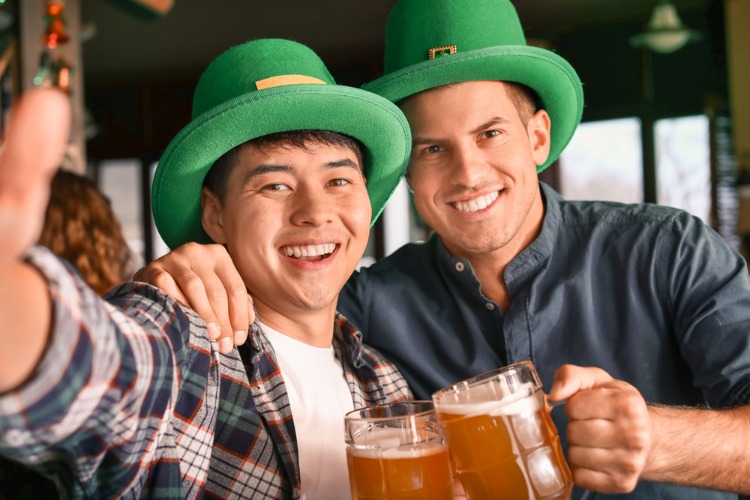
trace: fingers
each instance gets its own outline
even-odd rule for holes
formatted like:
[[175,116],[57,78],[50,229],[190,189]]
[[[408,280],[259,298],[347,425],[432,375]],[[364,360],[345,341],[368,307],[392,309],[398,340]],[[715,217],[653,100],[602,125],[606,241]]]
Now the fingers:
[[252,300],[248,293],[244,282],[224,247],[218,245],[216,251],[218,253],[215,268],[218,281],[213,283],[217,288],[215,292],[217,299],[216,303],[210,296],[209,299],[215,312],[221,305],[217,300],[224,294],[228,303],[228,323],[220,321],[221,329],[221,338],[230,338],[233,345],[240,345],[245,342],[248,332],[248,326],[254,319],[254,311],[252,305]]
[[607,494],[628,493],[632,492],[637,485],[637,480],[631,480],[635,476],[619,475],[613,475],[609,473],[598,470],[571,466],[574,482],[578,486],[586,490]]
[[603,370],[595,367],[583,367],[572,365],[563,365],[555,372],[553,384],[548,395],[551,401],[561,401],[567,399],[578,392],[584,390],[613,379],[612,377]]
[[153,264],[136,272],[133,277],[133,281],[144,282],[151,284],[162,290],[166,294],[175,298],[184,304],[188,303],[186,298],[170,274],[158,265],[157,260]]
[[23,190],[36,187],[40,181],[46,183],[60,166],[70,133],[71,111],[69,99],[60,90],[38,88],[27,92],[13,107],[2,157],[3,167],[0,171],[0,185],[3,190]]
[[[205,262],[200,260],[191,261],[192,252],[184,245],[174,251],[152,262],[136,274],[134,279],[152,284],[171,296],[176,298],[193,309],[208,324],[210,340],[216,340],[220,337],[219,320],[209,299],[209,293],[203,279],[193,269],[193,263]],[[228,311],[225,294],[223,300],[220,293],[218,298],[214,297],[214,302],[218,310]],[[211,273],[207,280],[211,281],[216,279],[215,273]],[[220,288],[209,283],[208,287]]]
[[570,421],[567,434],[569,440],[568,459],[575,482],[580,487],[604,493],[630,493],[636,486],[645,467],[650,447],[650,432],[647,425],[632,420],[627,423],[625,417],[613,420],[595,419],[583,421]]
[[240,345],[246,341],[249,325],[254,319],[252,301],[248,295],[245,285],[224,247],[220,245],[202,245],[194,243],[188,243],[153,262],[136,274],[135,279],[142,280],[160,288],[169,294],[178,298],[195,310],[208,325],[209,338],[218,342],[220,352],[227,353],[236,345]]
[[568,459],[575,482],[580,487],[604,493],[625,493],[634,490],[645,467],[651,445],[651,422],[646,402],[636,388],[626,382],[613,379],[604,371],[596,368],[586,368],[569,365],[560,368],[555,377],[556,396],[568,397],[568,401],[565,407],[569,420],[566,434],[569,442]]
[[623,381],[611,379],[596,386],[580,391],[570,397],[565,409],[571,419],[578,420],[603,419],[628,425],[636,419],[643,418],[649,419],[645,402],[639,392],[631,385]]
[[70,105],[66,96],[59,91],[50,89],[36,89],[26,93],[13,107],[7,135],[0,161],[0,261],[3,266],[24,254],[36,241],[43,224],[48,197],[50,179],[60,165],[68,139],[70,124]]

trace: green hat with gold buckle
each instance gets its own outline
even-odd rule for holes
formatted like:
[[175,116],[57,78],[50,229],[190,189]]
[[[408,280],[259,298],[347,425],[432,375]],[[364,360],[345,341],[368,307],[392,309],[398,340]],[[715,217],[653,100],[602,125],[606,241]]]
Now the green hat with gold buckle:
[[358,139],[364,146],[364,170],[374,223],[404,174],[411,145],[410,129],[402,112],[391,102],[373,93],[357,88],[337,85],[322,61],[311,49],[296,42],[282,39],[258,39],[231,48],[214,60],[203,73],[195,90],[191,122],[174,137],[163,154],[156,169],[152,190],[152,203],[155,222],[160,234],[171,249],[187,242],[211,242],[202,227],[200,198],[204,177],[217,159],[233,148],[251,139],[278,132],[311,129],[338,132]]
[[362,87],[395,102],[422,91],[448,84],[479,80],[497,80],[518,82],[534,90],[551,119],[551,149],[546,162],[536,168],[540,172],[556,159],[570,140],[581,119],[583,108],[583,91],[578,75],[569,63],[552,51],[527,45],[516,10],[509,0],[399,0],[389,15],[386,33],[384,75]]

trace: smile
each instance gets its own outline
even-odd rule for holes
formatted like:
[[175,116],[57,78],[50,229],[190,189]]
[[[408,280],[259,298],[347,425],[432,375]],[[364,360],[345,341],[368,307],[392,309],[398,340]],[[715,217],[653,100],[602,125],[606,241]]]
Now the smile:
[[336,243],[324,243],[323,244],[309,245],[298,245],[281,247],[279,251],[288,257],[295,258],[309,258],[313,257],[325,258],[334,252],[336,248]]
[[486,195],[470,201],[462,201],[450,203],[453,207],[462,212],[475,212],[484,209],[493,203],[499,196],[499,192],[493,192]]

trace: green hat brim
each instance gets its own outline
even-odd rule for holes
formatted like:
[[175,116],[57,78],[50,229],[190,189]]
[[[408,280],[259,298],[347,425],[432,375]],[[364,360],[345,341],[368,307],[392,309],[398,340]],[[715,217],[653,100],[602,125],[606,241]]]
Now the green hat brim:
[[580,121],[583,110],[583,94],[581,82],[577,74],[567,61],[549,50],[523,45],[505,45],[490,47],[441,56],[433,60],[427,60],[390,73],[364,85],[363,89],[376,93],[393,102],[397,102],[416,93],[444,85],[477,80],[497,80],[517,82],[526,85],[538,94],[551,120],[551,142],[549,155],[546,162],[536,168],[539,173],[556,160],[571,139]]
[[202,228],[200,198],[204,178],[217,159],[233,148],[251,139],[278,132],[309,129],[332,131],[348,135],[361,141],[365,147],[364,169],[372,210],[372,224],[376,220],[404,174],[411,145],[410,129],[402,113],[392,103],[381,97],[357,88],[335,85],[298,84],[281,86],[240,96],[210,110],[197,117],[172,140],[159,161],[152,186],[152,204],[155,223],[165,243],[173,249],[187,242],[212,242]]

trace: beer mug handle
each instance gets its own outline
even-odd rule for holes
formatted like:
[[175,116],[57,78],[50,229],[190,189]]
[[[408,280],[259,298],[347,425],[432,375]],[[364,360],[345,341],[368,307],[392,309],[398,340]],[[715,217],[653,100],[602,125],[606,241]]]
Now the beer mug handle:
[[[549,396],[545,393],[545,403],[549,411],[550,411],[558,407],[564,406],[568,400],[566,399],[554,402],[549,401]],[[587,500],[593,497],[594,493],[589,490],[582,490],[582,495],[579,500]]]
[[545,396],[545,403],[547,407],[550,411],[558,407],[563,406],[567,403],[568,400],[566,399],[554,402],[549,401],[549,397],[546,393]]

